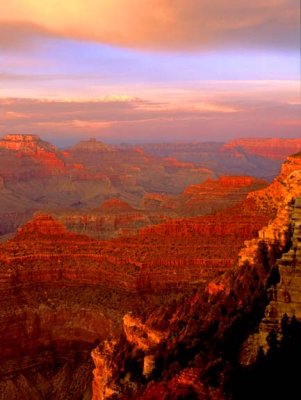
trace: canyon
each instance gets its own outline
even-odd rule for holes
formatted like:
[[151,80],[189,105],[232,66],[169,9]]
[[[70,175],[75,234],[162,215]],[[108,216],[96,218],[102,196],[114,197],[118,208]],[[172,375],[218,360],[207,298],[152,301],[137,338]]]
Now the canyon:
[[235,175],[251,175],[271,181],[279,172],[282,164],[289,155],[296,153],[301,149],[301,139],[272,138],[262,139],[251,138],[249,139],[240,139],[232,140],[226,143],[217,143],[213,142],[201,143],[162,143],[140,145],[147,153],[158,156],[165,157],[172,157],[185,162],[192,162],[202,166],[212,169],[218,176],[226,174]]
[[[283,314],[300,319],[299,301],[301,165],[300,153],[287,157],[278,176],[268,185],[264,179],[238,175],[221,175],[194,163],[151,155],[144,149],[110,146],[94,140],[83,142],[66,151],[59,150],[35,136],[10,135],[0,142],[0,187],[2,240],[0,244],[1,338],[0,399],[20,400],[103,399],[145,399],[162,400],[186,398],[212,400],[235,399],[231,385],[236,378],[237,370],[254,364],[258,350],[263,348],[268,355],[266,339],[271,331],[280,329]],[[249,142],[236,142],[229,147],[265,157],[263,152],[253,148]],[[271,151],[266,156],[279,160],[287,150],[285,146],[284,153]],[[43,198],[33,198],[42,182]],[[70,182],[77,182],[76,190],[70,192]],[[5,227],[13,216],[18,222]],[[17,210],[21,198],[25,201]]]
[[[0,141],[0,236],[14,233],[19,226],[27,221],[38,211],[67,213],[66,221],[70,214],[79,212],[74,221],[66,222],[69,229],[89,234],[96,234],[92,223],[90,232],[83,227],[86,216],[90,222],[97,219],[94,211],[100,207],[103,202],[116,198],[129,204],[139,212],[133,223],[117,224],[116,230],[112,229],[114,214],[108,224],[112,226],[104,229],[99,238],[114,237],[127,231],[135,233],[140,227],[152,224],[159,207],[159,222],[171,217],[204,215],[224,207],[222,198],[212,206],[213,197],[201,199],[210,191],[226,189],[221,180],[215,186],[212,181],[228,175],[240,176],[253,176],[270,180],[276,176],[285,157],[297,150],[301,140],[278,139],[264,140],[239,140],[223,144],[206,143],[182,144],[127,145],[111,146],[93,139],[83,141],[65,150],[61,150],[35,135],[7,134]],[[246,192],[254,190],[264,182],[259,180],[245,186]],[[233,196],[239,193],[238,186],[233,185]],[[202,186],[207,180],[207,186]]]
[[26,135],[10,134],[0,140],[0,234],[5,235],[16,231],[16,229],[37,211],[72,211],[95,208],[108,199],[116,197],[137,206],[145,193],[154,191],[169,194],[176,194],[181,192],[187,185],[200,182],[214,176],[213,172],[207,168],[202,168],[190,163],[178,162],[173,159],[165,159],[147,155],[140,149],[133,147],[129,149],[120,149],[106,145],[93,139],[81,142],[67,150],[60,150],[51,144],[34,135]]
[[[258,236],[245,242],[245,246],[239,252],[236,266],[210,281],[207,286],[207,293],[199,290],[172,305],[159,307],[146,315],[126,315],[123,321],[124,339],[118,344],[114,341],[114,355],[105,351],[111,345],[107,341],[91,353],[95,364],[93,389],[97,392],[94,399],[126,398],[131,399],[160,399],[179,398],[212,399],[216,400],[232,398],[233,390],[239,394],[233,398],[254,398],[255,392],[258,398],[265,398],[270,393],[290,393],[294,391],[295,384],[289,389],[282,381],[272,387],[273,375],[266,389],[262,383],[262,394],[258,393],[257,381],[243,382],[231,382],[231,375],[235,369],[229,370],[229,365],[234,363],[235,354],[243,365],[254,362],[254,349],[258,351],[260,344],[266,346],[265,340],[274,327],[279,330],[284,313],[299,319],[300,298],[299,272],[301,173],[301,153],[288,159],[282,169],[280,176],[266,189],[251,193],[248,199],[260,203],[265,197],[264,208],[268,207],[268,200],[281,182],[283,188],[280,200],[276,206],[273,201],[271,208],[277,208],[269,223],[258,232]],[[138,379],[129,360],[124,361],[124,354],[139,366],[142,377]],[[280,283],[275,280],[275,266],[279,267]],[[254,327],[259,329],[259,334],[253,334]],[[261,323],[260,315],[265,316]],[[282,369],[276,364],[275,368]],[[123,358],[119,358],[122,351]]]
[[[176,219],[142,229],[135,235],[100,242],[87,236],[69,232],[61,222],[46,214],[39,213],[19,230],[15,237],[0,245],[0,278],[3,301],[1,305],[2,339],[1,356],[2,365],[1,384],[2,398],[31,399],[82,398],[84,392],[90,397],[92,372],[90,353],[97,343],[103,343],[110,337],[118,338],[123,333],[125,317],[129,312],[142,314],[175,300],[198,287],[205,287],[208,282],[234,265],[237,255],[245,240],[254,237],[261,226],[268,222],[269,216],[254,208],[240,206],[236,209],[231,208],[215,215]],[[151,374],[153,355],[149,354],[145,362],[146,377]],[[129,211],[127,205],[115,201],[119,209]],[[93,382],[93,387],[101,385]]]

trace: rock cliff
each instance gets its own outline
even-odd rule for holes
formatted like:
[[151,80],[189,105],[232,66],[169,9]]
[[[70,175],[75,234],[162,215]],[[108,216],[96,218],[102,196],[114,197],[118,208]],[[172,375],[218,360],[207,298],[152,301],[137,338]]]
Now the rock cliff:
[[[199,289],[193,294],[184,295],[182,299],[162,307],[157,307],[146,314],[125,316],[124,337],[118,344],[122,350],[114,352],[115,370],[111,371],[109,387],[114,387],[114,396],[107,395],[99,398],[151,399],[186,398],[198,398],[214,400],[233,398],[241,399],[235,393],[245,393],[246,398],[251,398],[243,390],[232,386],[231,376],[237,368],[236,359],[240,355],[240,362],[251,361],[250,351],[262,344],[262,338],[267,338],[267,333],[279,325],[284,313],[300,318],[300,287],[299,283],[300,241],[300,211],[301,181],[300,157],[296,156],[293,161],[289,158],[280,175],[267,189],[252,193],[240,210],[253,204],[256,210],[263,209],[267,210],[269,199],[281,180],[283,190],[278,203],[271,200],[270,207],[269,222],[260,230],[257,238],[245,242],[245,246],[239,253],[237,265],[218,278],[210,282],[205,292]],[[179,226],[162,226],[152,228],[159,236],[184,235]],[[226,233],[216,226],[212,231],[215,238]],[[279,268],[280,282],[275,287],[275,278],[276,264]],[[248,341],[243,341],[259,325],[259,335],[250,335]],[[260,199],[267,199],[264,208],[258,207]],[[265,317],[260,323],[261,317],[270,298]],[[110,358],[103,357],[103,363],[111,363]],[[156,343],[150,341],[150,334],[157,338]],[[185,232],[192,231],[186,224]],[[143,374],[146,365],[148,373]],[[139,349],[140,353],[135,352],[133,348]]]
[[[63,223],[49,214],[37,213],[34,218],[19,229],[15,237],[0,245],[1,343],[0,399],[18,400],[105,399],[139,399],[166,400],[170,398],[201,398],[205,400],[230,399],[228,382],[242,345],[248,336],[253,340],[252,345],[247,341],[248,349],[258,343],[252,335],[258,325],[263,333],[278,325],[283,311],[299,318],[300,209],[301,183],[300,154],[288,159],[277,179],[267,188],[251,193],[241,202],[234,201],[229,208],[212,215],[168,220],[156,225],[144,228],[128,237],[120,237],[109,240],[97,240],[84,235],[69,232]],[[121,216],[136,215],[137,211],[133,206],[117,199],[105,202],[96,212],[106,215],[108,207],[114,211],[115,222]],[[222,191],[235,187],[243,191],[255,182],[250,178],[221,178]],[[279,266],[280,284],[271,280],[271,275]],[[183,168],[173,162],[172,169]],[[138,153],[135,157],[145,157],[144,153]],[[267,311],[265,319],[261,320],[266,307]],[[271,286],[270,295],[265,292]],[[188,192],[194,194],[193,186]]]
[[262,139],[251,138],[249,139],[241,139],[233,140],[224,145],[224,150],[238,150],[243,149],[246,153],[254,154],[271,158],[283,160],[284,159],[291,154],[301,151],[301,139],[282,139],[278,138]]
[[270,138],[268,139],[261,138],[253,139],[241,139],[233,140],[227,143],[216,143],[212,142],[204,143],[199,142],[193,143],[181,143],[147,144],[142,146],[145,151],[149,154],[164,157],[173,157],[181,161],[192,162],[212,170],[218,175],[230,174],[233,175],[250,175],[266,179],[271,180],[278,174],[282,163],[290,155],[300,150],[301,146],[301,139]]
[[[160,329],[147,325],[140,319],[141,314],[170,302],[181,293],[189,293],[194,287],[204,287],[208,281],[233,265],[244,240],[253,237],[267,219],[265,215],[256,214],[256,210],[237,218],[232,211],[228,214],[170,221],[152,228],[146,228],[130,238],[120,238],[109,241],[98,241],[83,235],[68,232],[64,225],[49,215],[39,213],[23,227],[19,229],[16,237],[0,245],[0,290],[2,294],[1,311],[1,358],[2,362],[1,387],[4,398],[18,399],[17,394],[20,376],[25,376],[21,392],[23,400],[32,399],[34,392],[37,399],[53,398],[78,399],[88,389],[90,381],[86,374],[91,368],[89,354],[97,343],[101,343],[111,337],[116,338],[124,331],[127,336],[126,342],[136,349],[137,355],[143,352],[141,375],[148,379],[155,368],[155,355],[165,337]],[[120,346],[115,347],[113,342],[93,352],[93,358],[97,366],[94,372],[93,395],[96,399],[99,393],[112,394],[116,389],[108,383],[115,380],[116,366],[115,360],[109,365],[103,359],[104,355],[119,353]],[[79,369],[87,377],[76,385]],[[32,382],[31,377],[38,373],[42,383]],[[63,381],[73,388],[70,392],[60,386]],[[138,315],[132,316],[130,311]]]

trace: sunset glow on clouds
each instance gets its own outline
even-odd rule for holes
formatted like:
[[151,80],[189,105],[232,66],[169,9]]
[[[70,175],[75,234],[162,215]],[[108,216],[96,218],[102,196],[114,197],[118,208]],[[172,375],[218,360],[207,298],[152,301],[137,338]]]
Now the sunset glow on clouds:
[[251,2],[216,0],[151,0],[144,2],[136,0],[75,0],[63,2],[55,0],[11,0],[0,4],[0,133],[18,132],[23,133],[36,133],[62,144],[91,135],[110,141],[224,140],[234,137],[261,136],[300,137],[300,67],[299,0],[255,0]]

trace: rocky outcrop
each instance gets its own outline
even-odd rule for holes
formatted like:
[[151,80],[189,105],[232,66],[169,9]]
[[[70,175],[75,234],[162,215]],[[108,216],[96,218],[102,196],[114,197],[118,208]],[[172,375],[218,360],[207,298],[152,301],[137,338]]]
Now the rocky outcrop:
[[183,215],[199,215],[213,213],[219,210],[228,208],[244,200],[249,192],[263,188],[267,185],[266,181],[247,176],[223,176],[216,180],[210,179],[198,185],[193,185],[186,188],[180,199],[179,213]]
[[270,186],[264,189],[248,194],[248,198],[254,200],[259,208],[266,209],[270,209],[276,212],[283,204],[287,204],[298,195],[300,179],[301,162],[301,158],[297,156],[292,156],[287,158],[287,161],[283,165],[281,169],[280,174],[275,178]]
[[270,158],[278,159],[282,160],[291,154],[292,154],[301,150],[301,139],[282,139],[278,138],[262,139],[251,138],[249,139],[241,139],[233,140],[224,145],[224,150],[243,150],[247,153],[253,154]]
[[163,332],[158,330],[158,331],[142,323],[138,317],[135,317],[130,314],[126,314],[123,318],[123,328],[125,335],[127,341],[137,349],[142,351],[144,353],[142,374],[146,377],[149,377],[152,373],[155,366],[155,353],[159,346],[168,335]]
[[168,214],[172,217],[177,216],[186,216],[184,217],[210,214],[231,207],[238,203],[243,201],[250,192],[266,187],[268,183],[262,179],[258,179],[247,176],[222,176],[218,179],[209,179],[201,183],[188,186],[179,196],[169,196],[153,193],[148,193],[142,198],[141,206],[146,209]]
[[113,147],[106,144],[100,141],[98,141],[94,138],[85,141],[81,141],[70,148],[69,150],[71,153],[82,152],[90,152],[95,153],[104,152],[108,152],[117,151]]
[[129,236],[136,235],[142,227],[160,223],[169,219],[168,214],[161,213],[153,211],[149,211],[140,209],[136,209],[126,202],[118,199],[109,199],[103,203],[100,207],[92,210],[57,213],[55,213],[55,217],[59,220],[63,222],[66,227],[72,232],[89,235],[97,239],[109,239],[122,236]]
[[164,157],[174,157],[179,160],[189,162],[193,162],[201,166],[209,168],[215,172],[218,176],[227,174],[238,175],[250,175],[263,178],[270,181],[278,174],[282,163],[290,155],[297,151],[300,144],[300,139],[242,139],[234,140],[224,144],[211,142],[207,143],[198,142],[194,143],[162,143],[141,145],[148,154]]
[[110,341],[106,340],[99,346],[93,350],[91,354],[94,364],[92,390],[92,400],[105,400],[118,393],[115,388],[110,386],[113,376],[117,367],[114,361],[114,353],[116,353],[118,349],[118,341],[114,339]]
[[[250,336],[244,345],[241,354],[241,363],[250,362],[252,350],[256,356],[262,337],[266,338],[268,332],[278,326],[285,311],[290,317],[293,313],[298,317],[300,306],[299,284],[300,234],[301,189],[299,167],[296,163],[293,171],[285,165],[282,172],[283,195],[274,210],[269,215],[257,238],[246,242],[244,248],[239,251],[239,258],[236,266],[223,275],[209,282],[208,289],[205,293],[201,291],[200,285],[194,295],[188,295],[177,303],[160,308],[155,308],[146,315],[125,315],[124,336],[128,345],[122,345],[122,353],[126,360],[127,368],[121,362],[121,354],[118,350],[114,355],[115,369],[111,374],[110,387],[115,387],[115,398],[166,399],[179,396],[214,400],[228,398],[221,388],[229,371],[229,365],[235,365],[234,354],[238,354],[245,337],[254,329],[266,304],[265,291],[271,279],[271,271],[275,271],[274,265],[279,264],[280,283],[269,291],[272,299],[267,309],[265,318],[260,325],[260,334]],[[178,225],[175,221],[155,227],[144,229],[143,233],[148,231],[152,237],[158,236],[168,241],[169,236],[176,237],[189,238],[189,244],[193,243],[194,231],[198,237],[206,232],[207,226],[192,225],[192,220],[183,220]],[[209,229],[216,242],[227,234],[227,227],[223,225],[224,213],[220,213],[216,221],[213,216],[200,218],[204,221],[215,223]],[[131,364],[137,355],[133,349],[141,349],[138,361],[141,375],[146,367],[150,373],[144,375],[146,382],[134,376]],[[259,210],[254,194],[235,210],[239,221],[243,221],[242,215],[237,215],[245,208]],[[275,190],[276,181],[265,191],[265,195]],[[149,340],[151,332],[158,339],[155,344]],[[153,373],[160,377],[154,381],[150,380]],[[123,377],[128,374],[128,380],[126,384]],[[122,373],[117,372],[122,364]],[[258,199],[263,195],[259,190]],[[232,221],[228,213],[228,222]],[[149,349],[155,349],[155,354]]]
[[262,254],[262,250],[266,251],[269,258],[270,265],[273,265],[278,257],[282,254],[287,245],[290,238],[291,232],[290,222],[292,210],[292,205],[301,194],[301,158],[297,157],[289,157],[287,161],[283,166],[280,175],[265,189],[248,194],[248,199],[252,199],[260,209],[270,209],[274,212],[275,217],[268,226],[259,231],[258,238],[251,241],[247,242],[245,247],[240,254],[240,265],[248,261],[252,266],[259,261],[258,258]]
[[5,149],[30,153],[38,153],[53,152],[57,151],[55,147],[49,143],[40,139],[38,135],[9,134],[5,136],[0,140],[0,147]]
[[267,308],[266,317],[263,322],[263,324],[268,324],[270,330],[272,323],[276,329],[279,327],[283,315],[286,314],[291,318],[294,314],[297,319],[301,319],[301,235],[301,197],[296,199],[292,207],[291,216],[291,228],[292,234],[291,239],[291,244],[288,252],[284,253],[281,258],[276,262],[279,270],[280,282],[276,286],[271,288],[271,294],[272,300]]
[[36,135],[7,134],[0,141],[0,149],[17,152],[20,157],[25,156],[25,160],[29,160],[30,158],[34,161],[43,165],[47,169],[49,175],[49,170],[55,173],[62,172],[65,168],[65,163],[62,156],[58,150],[51,144],[47,142],[42,140]]
[[290,237],[285,240],[290,242],[288,251],[282,254],[281,258],[277,260],[276,265],[279,272],[280,280],[279,284],[274,284],[269,290],[269,295],[270,301],[265,311],[265,315],[260,324],[258,333],[250,336],[245,344],[241,357],[242,364],[248,364],[255,361],[260,347],[266,352],[268,348],[267,337],[273,331],[280,336],[281,328],[281,321],[285,314],[290,319],[293,315],[297,320],[301,320],[301,197],[298,197],[291,206],[288,211],[290,218],[290,223],[288,227],[290,231]]
[[[166,339],[167,333],[154,329],[143,323],[139,317],[131,314],[126,314],[123,318],[123,328],[126,342],[131,345],[134,353],[140,351],[143,355],[142,374],[146,379],[150,377],[155,367],[155,354],[158,349],[160,344]],[[93,371],[93,400],[102,400],[109,399],[115,396],[119,398],[123,396],[119,386],[114,384],[114,379],[118,365],[114,357],[120,350],[120,345],[117,340],[113,339],[110,341],[106,341],[93,350],[91,354],[95,367]],[[128,376],[129,384],[131,383]]]
[[253,265],[264,264],[268,270],[277,265],[281,282],[269,290],[270,302],[266,309],[265,316],[259,327],[259,333],[250,336],[244,345],[240,361],[245,364],[254,363],[260,347],[267,351],[266,339],[271,330],[280,331],[280,323],[284,314],[301,318],[300,307],[298,303],[299,290],[298,275],[299,262],[300,220],[301,172],[301,159],[299,155],[289,158],[283,166],[280,174],[268,188],[248,195],[264,207],[271,206],[276,212],[276,216],[268,226],[259,231],[259,238],[247,241],[245,247],[240,253],[239,258],[241,266],[246,263]]

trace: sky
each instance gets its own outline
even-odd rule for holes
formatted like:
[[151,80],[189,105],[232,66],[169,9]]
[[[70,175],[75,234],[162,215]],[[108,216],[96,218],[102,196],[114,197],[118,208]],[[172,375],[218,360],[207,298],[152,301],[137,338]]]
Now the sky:
[[301,136],[300,79],[300,4],[299,0],[178,0],[12,0],[0,3],[0,135],[11,133],[34,133],[57,144],[70,144],[92,136],[110,143],[122,142],[223,141],[241,137],[277,137],[292,138]]

